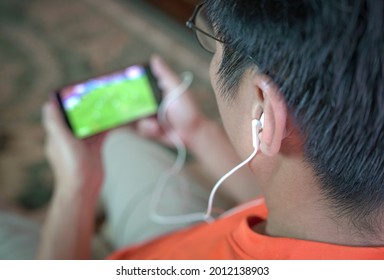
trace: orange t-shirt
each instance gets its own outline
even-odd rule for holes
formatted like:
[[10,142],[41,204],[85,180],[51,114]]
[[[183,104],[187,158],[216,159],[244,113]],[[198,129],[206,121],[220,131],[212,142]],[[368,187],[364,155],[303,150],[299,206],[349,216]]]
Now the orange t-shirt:
[[325,243],[290,238],[272,237],[253,232],[252,227],[265,220],[267,215],[267,210],[263,199],[258,199],[228,213],[211,224],[204,223],[166,235],[162,236],[147,243],[120,250],[112,254],[108,259],[169,259],[242,259],[246,260],[253,259],[267,260],[280,259],[332,259],[384,259],[384,247],[359,247],[343,246]]

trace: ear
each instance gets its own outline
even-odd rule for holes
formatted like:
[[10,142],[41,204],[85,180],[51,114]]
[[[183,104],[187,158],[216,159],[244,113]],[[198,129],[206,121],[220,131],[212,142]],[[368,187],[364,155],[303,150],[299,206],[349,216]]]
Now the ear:
[[269,76],[258,73],[254,77],[254,86],[258,88],[258,90],[262,104],[264,116],[264,126],[262,131],[259,136],[260,138],[260,149],[263,154],[270,156],[276,155],[280,150],[281,144],[286,134],[287,116],[287,107],[283,96],[277,85],[273,82]]

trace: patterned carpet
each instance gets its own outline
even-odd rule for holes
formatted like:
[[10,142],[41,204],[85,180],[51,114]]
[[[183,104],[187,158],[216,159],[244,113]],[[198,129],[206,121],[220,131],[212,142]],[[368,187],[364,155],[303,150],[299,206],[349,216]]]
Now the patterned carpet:
[[52,90],[67,83],[135,63],[146,61],[151,53],[157,53],[166,58],[177,71],[190,70],[195,73],[194,87],[197,93],[196,97],[205,112],[213,117],[217,116],[213,95],[209,93],[208,69],[209,59],[199,48],[190,31],[137,1],[121,0],[30,0],[0,0],[0,184],[0,197],[15,201],[27,208],[35,209],[47,203],[50,197],[52,185],[52,176],[45,159],[43,150],[44,134],[40,124],[40,109],[42,104],[48,97]]

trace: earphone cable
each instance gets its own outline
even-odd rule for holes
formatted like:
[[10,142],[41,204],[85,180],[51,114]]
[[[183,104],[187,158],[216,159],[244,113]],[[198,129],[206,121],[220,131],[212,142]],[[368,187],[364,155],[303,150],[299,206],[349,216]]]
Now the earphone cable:
[[212,189],[209,196],[207,208],[205,213],[194,213],[175,216],[162,216],[157,213],[157,208],[159,204],[167,182],[181,171],[186,161],[187,151],[185,145],[180,137],[168,124],[166,114],[169,107],[174,101],[187,91],[192,82],[193,77],[191,72],[184,72],[182,75],[182,81],[180,85],[170,92],[160,105],[158,115],[159,123],[164,129],[169,140],[175,145],[177,152],[177,156],[174,165],[160,177],[155,187],[152,197],[152,202],[150,208],[150,216],[154,222],[162,224],[168,224],[183,223],[203,221],[210,222],[214,220],[212,216],[214,199],[216,193],[219,188],[226,179],[238,170],[250,162],[257,153],[259,143],[258,141],[254,142],[254,150],[248,158],[233,168],[218,180]]

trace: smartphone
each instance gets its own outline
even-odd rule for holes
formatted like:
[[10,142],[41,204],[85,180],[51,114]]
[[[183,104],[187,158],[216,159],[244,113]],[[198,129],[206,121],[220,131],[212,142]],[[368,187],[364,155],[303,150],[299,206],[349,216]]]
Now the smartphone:
[[110,129],[116,127],[132,122],[136,120],[156,114],[161,100],[162,94],[152,73],[149,66],[145,64],[137,64],[111,73],[88,79],[84,81],[65,86],[54,92],[57,99],[64,117],[70,129],[77,138],[85,138]]

